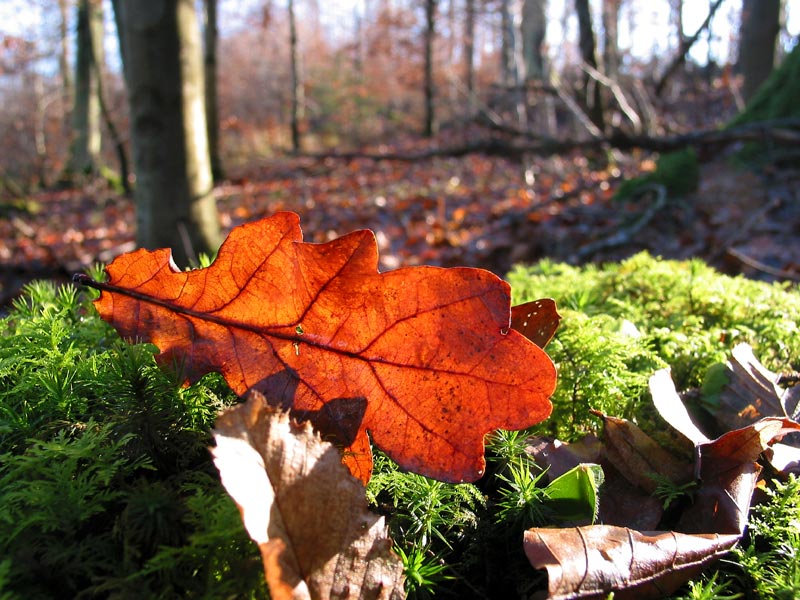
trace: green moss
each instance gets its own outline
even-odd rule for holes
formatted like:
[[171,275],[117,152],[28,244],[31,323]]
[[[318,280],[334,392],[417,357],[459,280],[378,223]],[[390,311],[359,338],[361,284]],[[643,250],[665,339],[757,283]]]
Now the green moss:
[[530,267],[517,266],[509,275],[516,304],[542,297],[555,298],[563,317],[562,326],[547,351],[559,367],[559,383],[554,399],[556,410],[547,428],[570,440],[597,425],[586,409],[590,406],[612,414],[640,420],[650,410],[645,393],[647,379],[657,367],[669,365],[678,389],[699,388],[709,367],[725,360],[736,343],[749,342],[764,365],[776,371],[795,369],[800,365],[800,293],[793,287],[724,276],[697,260],[680,262],[660,260],[643,252],[623,262],[600,267],[590,266],[582,268],[545,261]]
[[[800,119],[800,104],[797,100],[800,95],[800,44],[793,50],[773,72],[761,86],[742,112],[728,124],[728,128],[762,122],[769,122],[779,125],[781,121]],[[778,160],[785,160],[795,166],[800,163],[800,156],[791,146],[788,151],[780,149],[772,143],[749,142],[735,155],[738,160],[747,164],[757,165]]]
[[729,123],[730,127],[756,122],[800,117],[800,104],[797,100],[800,95],[800,45],[797,45],[761,86],[742,112]]
[[657,159],[655,171],[632,179],[625,180],[619,187],[615,195],[615,199],[620,200],[632,197],[637,195],[649,187],[655,185],[664,186],[669,197],[682,197],[694,192],[697,188],[699,180],[699,165],[696,153],[693,148],[686,148],[681,150],[663,154]]
[[0,324],[0,557],[0,597],[41,598],[93,596],[136,597],[266,597],[259,553],[244,531],[237,510],[219,482],[209,456],[210,430],[218,410],[235,399],[218,377],[207,377],[199,384],[187,388],[155,364],[153,346],[125,344],[72,286],[59,288],[42,282],[31,285]]

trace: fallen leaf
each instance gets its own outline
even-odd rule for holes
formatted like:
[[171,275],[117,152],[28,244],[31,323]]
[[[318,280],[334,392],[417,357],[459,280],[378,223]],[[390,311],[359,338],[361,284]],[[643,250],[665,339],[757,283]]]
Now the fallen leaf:
[[553,337],[558,327],[561,318],[557,311],[555,301],[548,298],[533,301],[511,307],[511,327],[523,335],[541,348],[545,347]]
[[603,443],[603,454],[631,484],[651,494],[656,490],[657,483],[653,476],[655,474],[668,479],[677,485],[691,480],[692,472],[688,464],[676,458],[657,443],[637,426],[625,419],[605,415],[596,410],[591,412],[602,418],[604,426]]
[[[798,468],[800,464],[800,453],[796,447],[776,442],[785,436],[800,433],[800,425],[794,420],[778,416],[766,417],[724,434],[712,441],[695,425],[676,391],[668,370],[660,370],[650,378],[649,387],[655,406],[665,420],[695,444],[696,463],[695,468],[696,477],[703,482],[698,492],[692,509],[682,515],[681,526],[683,531],[743,531],[749,510],[752,495],[761,469],[755,462],[763,452],[768,451],[767,457],[777,470],[787,472]],[[754,402],[762,406],[769,404],[781,412],[779,399],[787,395],[777,387],[778,376],[765,369],[754,357],[749,346],[742,344],[735,349],[729,365],[729,381],[720,396],[721,406],[751,406]],[[734,415],[732,422],[742,423],[742,415]]]
[[660,369],[651,376],[648,383],[654,405],[659,413],[666,422],[695,445],[710,441],[708,437],[700,430],[689,414],[685,405],[678,394],[674,386],[669,369]]
[[[598,520],[607,525],[618,525],[643,530],[656,529],[664,512],[662,502],[632,483],[622,475],[615,464],[606,457],[605,447],[598,438],[590,434],[572,443],[567,443],[539,438],[530,438],[527,450],[534,458],[540,469],[544,470],[551,481],[583,463],[598,463],[602,469],[604,479],[599,497],[599,507]],[[619,466],[626,470],[629,466],[623,463]],[[650,484],[653,479],[648,477],[645,481]]]
[[445,481],[475,480],[485,472],[483,436],[494,429],[522,429],[546,419],[557,375],[549,356],[519,333],[510,329],[510,286],[486,270],[467,268],[412,267],[378,274],[378,253],[374,235],[364,229],[323,244],[303,243],[298,218],[294,213],[281,213],[233,229],[210,268],[180,273],[172,264],[169,250],[141,250],[118,257],[107,268],[109,283],[101,284],[79,275],[76,280],[103,291],[94,306],[127,339],[153,342],[161,351],[159,362],[177,364],[191,382],[209,372],[220,371],[236,394],[259,389],[273,404],[291,410],[297,418],[309,418],[325,436],[345,448],[345,462],[361,481],[369,480],[372,463],[368,435],[402,468]]
[[756,462],[760,454],[769,448],[773,443],[789,433],[800,432],[800,424],[789,419],[767,417],[749,426],[729,432],[716,439],[698,446],[698,470],[701,483],[691,506],[682,516],[678,526],[680,530],[691,533],[705,531],[742,534],[746,525],[752,497],[761,469]]
[[545,488],[546,499],[545,504],[552,512],[555,518],[563,522],[568,520],[572,524],[593,523],[597,520],[599,513],[599,501],[598,492],[604,481],[604,472],[600,465],[589,463],[582,463],[567,472],[552,480]]
[[[678,503],[668,520],[659,506],[647,508],[653,497],[635,500],[636,489],[654,491],[656,483],[648,474],[657,473],[678,486],[691,481],[692,469],[674,457],[632,423],[594,411],[604,422],[603,445],[598,448],[595,440],[573,444],[535,442],[530,445],[540,465],[552,465],[561,470],[580,460],[596,460],[602,467],[606,478],[600,497],[600,519],[607,524],[576,528],[527,530],[524,536],[525,551],[532,567],[546,569],[548,576],[549,598],[602,598],[613,592],[615,598],[659,598],[670,594],[734,545],[743,533],[760,468],[755,460],[783,436],[800,430],[800,424],[786,418],[766,418],[710,441],[694,424],[676,392],[668,371],[656,372],[649,382],[655,403],[662,415],[694,443],[696,487],[690,502]],[[636,530],[631,527],[639,523],[643,515],[653,526],[658,521],[650,516],[661,516],[675,526],[673,531]]]
[[260,548],[271,597],[276,600],[352,598],[398,599],[403,597],[403,563],[393,552],[384,519],[368,510],[364,487],[341,463],[340,452],[313,432],[310,425],[293,423],[287,413],[269,405],[263,395],[254,391],[245,402],[223,412],[217,419],[214,435],[216,446],[211,450],[223,484],[239,507],[247,531]]
[[731,548],[738,541],[739,535],[686,535],[674,532],[641,532],[622,527],[602,525],[560,529],[535,528],[524,533],[524,550],[532,566],[538,569],[546,569],[548,577],[548,599],[605,598],[612,592],[615,600],[624,599],[664,598],[700,572],[706,565]]

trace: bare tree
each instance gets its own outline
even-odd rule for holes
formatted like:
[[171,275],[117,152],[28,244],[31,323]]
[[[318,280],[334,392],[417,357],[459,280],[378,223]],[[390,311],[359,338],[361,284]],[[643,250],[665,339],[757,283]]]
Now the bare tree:
[[740,47],[738,65],[743,77],[742,95],[745,101],[750,100],[756,91],[774,69],[776,43],[780,27],[781,0],[743,0],[742,13],[740,27]]
[[197,14],[193,0],[118,0],[121,45],[124,49],[126,81],[130,111],[133,161],[136,178],[135,196],[137,215],[137,244],[145,248],[171,247],[177,264],[184,266],[197,259],[198,253],[215,251],[220,242],[220,227],[213,193],[206,124],[201,40]]
[[72,116],[73,128],[73,137],[70,149],[70,157],[64,179],[69,180],[78,175],[94,174],[99,166],[101,147],[101,118],[100,77],[104,60],[103,55],[103,43],[104,31],[102,5],[102,0],[79,0],[77,8],[77,48],[76,59],[74,104]]
[[[578,15],[579,29],[579,42],[582,61],[591,68],[596,70],[598,66],[595,39],[588,0],[576,0],[576,10]],[[592,121],[600,131],[604,130],[604,120],[602,94],[597,81],[590,77],[588,73],[584,77],[584,87],[582,95],[582,100]]]
[[70,58],[68,28],[68,22],[69,4],[68,0],[59,0],[58,4],[60,16],[59,27],[59,33],[61,49],[59,57],[59,71],[61,76],[62,92],[62,97],[64,109],[64,114],[70,114],[72,107],[73,92],[72,79],[70,68]]
[[476,8],[475,4],[476,0],[466,0],[464,32],[464,65],[466,88],[468,97],[469,109],[470,114],[474,114],[477,107],[475,83],[475,41],[476,19]]
[[426,137],[432,137],[436,130],[435,109],[435,94],[433,72],[433,45],[436,31],[435,24],[437,4],[437,0],[425,0],[425,17],[426,15],[424,38],[424,85],[425,107],[425,119],[423,133]]
[[526,80],[543,80],[545,76],[545,63],[543,49],[546,33],[547,23],[546,14],[547,0],[524,0],[522,7],[522,18],[521,25],[522,43]]
[[291,112],[290,117],[291,127],[292,147],[295,152],[301,152],[301,142],[300,125],[304,104],[304,89],[302,84],[301,71],[301,64],[298,44],[298,40],[294,4],[294,0],[288,0],[288,9],[290,44],[291,96]]
[[217,13],[217,0],[205,0],[204,5],[205,22],[204,33],[204,69],[206,114],[210,159],[213,179],[218,182],[224,178],[224,174],[219,147],[219,122],[217,76],[217,44],[218,36]]
[[621,0],[603,0],[602,11],[603,41],[603,66],[606,76],[617,81],[619,74],[620,60],[618,42],[618,30],[619,12]]

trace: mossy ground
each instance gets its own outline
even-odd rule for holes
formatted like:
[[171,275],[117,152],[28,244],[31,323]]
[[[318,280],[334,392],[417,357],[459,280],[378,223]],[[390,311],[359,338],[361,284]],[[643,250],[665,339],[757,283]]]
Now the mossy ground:
[[[221,488],[207,451],[216,411],[237,400],[217,376],[187,388],[154,362],[152,346],[124,344],[74,288],[36,283],[0,323],[0,599],[83,597],[189,598],[266,597],[258,552],[243,530],[236,508]],[[526,433],[543,433],[572,441],[600,427],[590,408],[633,419],[646,429],[663,430],[647,399],[646,382],[653,371],[669,364],[679,390],[699,387],[709,367],[724,360],[735,343],[748,341],[764,364],[777,372],[800,369],[800,292],[795,288],[721,276],[699,261],[665,262],[644,254],[609,266],[579,268],[545,261],[530,267],[517,267],[509,276],[517,302],[544,297],[556,298],[564,320],[548,351],[560,370],[553,417],[530,432],[501,432],[488,439],[489,474],[477,484],[454,486],[399,472],[391,461],[379,454],[368,495],[378,510],[385,513],[407,567],[409,589],[415,597],[515,597],[527,595],[543,581],[525,562],[520,543],[523,528],[553,522],[523,447]],[[800,591],[799,543],[796,526],[800,512],[800,483],[792,479],[771,489],[739,550],[683,592],[691,598],[722,598],[738,592],[754,598],[793,597]]]

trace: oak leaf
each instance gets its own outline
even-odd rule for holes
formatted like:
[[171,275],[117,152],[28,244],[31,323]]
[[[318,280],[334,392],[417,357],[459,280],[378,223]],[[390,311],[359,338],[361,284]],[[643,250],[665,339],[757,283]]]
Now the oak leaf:
[[274,404],[292,411],[297,418],[309,418],[322,433],[345,448],[345,463],[363,482],[369,479],[372,462],[368,436],[403,468],[444,481],[476,480],[484,473],[483,436],[494,429],[522,429],[544,420],[552,411],[548,398],[555,388],[556,370],[546,353],[510,327],[510,286],[486,270],[467,268],[412,267],[379,274],[377,246],[372,231],[357,231],[324,244],[303,243],[297,214],[281,213],[234,229],[223,244],[214,263],[208,268],[180,273],[172,263],[169,249],[135,251],[118,257],[107,268],[109,283],[100,284],[79,276],[78,281],[103,290],[95,304],[101,316],[129,340],[153,342],[161,351],[159,361],[176,363],[191,382],[209,372],[220,371],[236,394],[258,389]]
[[384,519],[369,511],[362,483],[353,477],[341,463],[339,451],[314,433],[310,425],[292,422],[287,413],[268,405],[264,396],[254,391],[246,402],[223,412],[217,419],[214,435],[217,446],[211,450],[223,484],[239,507],[246,529],[261,551],[267,581],[272,599],[313,599],[356,598],[390,600],[403,598],[403,563],[393,551]]

